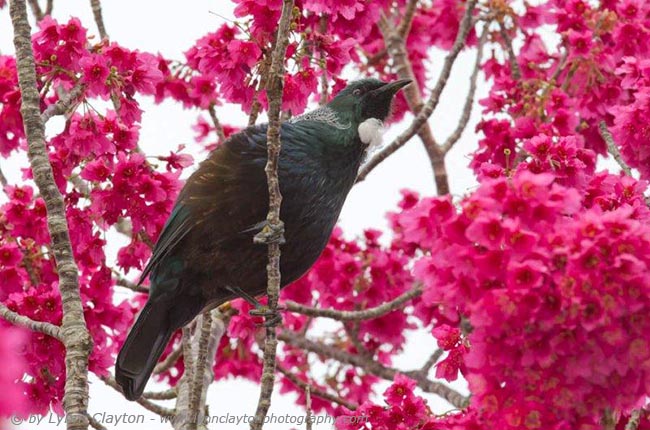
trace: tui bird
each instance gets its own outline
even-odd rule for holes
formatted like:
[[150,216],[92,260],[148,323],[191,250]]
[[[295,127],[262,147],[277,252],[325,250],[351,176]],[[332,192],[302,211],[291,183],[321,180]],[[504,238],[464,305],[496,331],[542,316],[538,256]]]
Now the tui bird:
[[[264,226],[268,208],[268,188],[264,169],[267,161],[267,124],[249,127],[231,136],[211,154],[187,180],[163,229],[138,284],[150,276],[149,298],[116,358],[116,377],[127,399],[134,400],[140,397],[155,365],[174,332],[188,323],[206,308],[217,306],[234,298],[242,297],[259,306],[254,298],[266,292],[267,247],[253,244],[253,238]],[[325,247],[368,147],[380,140],[382,122],[388,116],[394,95],[411,80],[402,80],[386,83],[373,78],[351,82],[326,105],[281,124],[281,148],[278,173],[282,196],[281,218],[285,226],[285,236],[280,265],[282,287],[296,280],[313,265]]]

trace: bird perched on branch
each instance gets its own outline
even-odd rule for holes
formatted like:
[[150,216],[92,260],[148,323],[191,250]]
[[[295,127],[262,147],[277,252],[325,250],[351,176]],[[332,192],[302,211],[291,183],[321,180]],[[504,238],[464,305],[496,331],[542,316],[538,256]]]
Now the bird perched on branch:
[[[264,169],[267,161],[267,125],[256,125],[233,135],[214,151],[187,180],[153,250],[153,254],[140,279],[139,284],[149,275],[150,285],[148,300],[122,347],[116,362],[116,378],[128,400],[134,400],[140,397],[155,365],[174,332],[188,323],[207,307],[213,307],[240,296],[257,305],[255,297],[266,293],[267,248],[253,243],[253,237],[264,227],[269,205],[267,182]],[[280,188],[283,197],[280,215],[285,227],[280,266],[282,287],[296,280],[313,265],[325,247],[368,147],[380,141],[383,122],[389,114],[394,94],[411,81],[403,80],[386,83],[373,79],[364,79],[350,84],[324,106],[281,124],[281,149],[278,172]]]

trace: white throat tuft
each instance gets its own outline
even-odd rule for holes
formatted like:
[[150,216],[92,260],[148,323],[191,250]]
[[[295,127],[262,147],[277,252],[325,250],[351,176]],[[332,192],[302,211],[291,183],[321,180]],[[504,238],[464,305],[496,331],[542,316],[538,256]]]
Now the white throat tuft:
[[361,142],[368,145],[368,152],[380,145],[382,141],[383,127],[383,122],[378,119],[374,118],[370,118],[362,122],[358,127],[358,131]]

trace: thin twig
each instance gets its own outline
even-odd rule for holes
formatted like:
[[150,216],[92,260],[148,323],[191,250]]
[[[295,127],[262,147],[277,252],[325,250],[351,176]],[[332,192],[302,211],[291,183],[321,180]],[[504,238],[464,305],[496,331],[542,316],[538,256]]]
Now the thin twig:
[[32,287],[37,287],[40,283],[40,277],[37,273],[33,265],[33,256],[29,249],[20,246],[23,256],[22,265],[27,273]]
[[374,360],[357,355],[351,354],[345,351],[317,342],[312,341],[289,331],[283,331],[278,335],[278,339],[300,349],[312,352],[340,362],[364,369],[367,372],[384,379],[389,380],[393,380],[398,373],[404,374],[415,380],[417,384],[423,391],[439,395],[441,397],[457,408],[465,408],[468,404],[468,399],[453,389],[441,383],[429,380],[427,377],[422,375],[419,369],[414,371],[400,371],[396,369],[385,366]]
[[[159,415],[166,418],[172,417],[174,415],[174,411],[170,409],[157,404],[146,399],[141,397],[135,401],[146,409]],[[100,379],[106,383],[106,384],[120,393],[123,391],[112,376],[100,376]]]
[[630,417],[625,427],[625,430],[637,430],[639,426],[640,422],[641,414],[641,409],[636,409],[631,412]]
[[104,25],[100,0],[90,0],[91,6],[93,13],[94,19],[97,26],[101,40],[108,39],[108,35],[106,31],[105,25]]
[[[325,391],[312,386],[311,389],[311,393],[315,396],[323,399],[340,405],[345,407],[350,410],[354,410],[358,408],[358,405],[350,402],[339,396],[329,393]],[[277,370],[281,373],[290,381],[299,388],[304,390],[309,385],[307,382],[303,381],[282,366],[278,365]]]
[[120,287],[126,288],[132,291],[139,293],[148,294],[149,292],[148,288],[141,285],[137,285],[137,284],[123,277],[117,270],[113,269],[112,271],[115,276],[116,285]]
[[249,115],[248,127],[255,124],[261,110],[261,104],[259,100],[259,93],[267,88],[266,87],[270,71],[271,60],[271,56],[267,56],[264,60],[260,65],[259,69],[260,79],[258,88],[255,92],[250,114]]
[[355,321],[351,324],[344,324],[344,328],[347,335],[350,340],[355,348],[358,354],[366,357],[370,357],[372,355],[364,345],[363,345],[359,336],[360,325],[359,321]]
[[222,142],[226,140],[225,134],[222,126],[216,114],[216,112],[214,104],[210,104],[208,111],[211,119],[215,128],[215,131],[217,135],[219,142]]
[[613,430],[617,427],[618,417],[613,412],[611,409],[607,408],[604,412],[601,421],[603,430]]
[[3,172],[1,168],[0,169],[0,184],[2,187],[3,188],[7,186],[8,184],[7,178],[6,177]]
[[115,230],[119,233],[125,236],[129,239],[132,239],[133,235],[133,230],[132,223],[130,219],[125,217],[119,217],[117,222],[114,226]]
[[44,17],[44,15],[37,0],[29,0],[29,4],[33,14],[37,22],[41,21]]
[[[452,69],[458,55],[462,49],[471,28],[473,11],[476,4],[476,0],[469,0],[454,43],[443,64],[443,67],[436,84],[427,101],[418,112],[410,126],[392,142],[380,151],[375,154],[360,170],[357,178],[357,182],[363,181],[374,168],[400,148],[414,136],[425,124],[437,106],[442,92],[446,85]],[[437,180],[439,195],[442,184],[442,178],[440,185]]]
[[[321,57],[320,59],[321,63],[320,90],[319,106],[327,104],[329,97],[328,89],[329,90],[327,70],[326,63],[325,54],[324,50],[321,49],[320,53]],[[326,35],[328,23],[328,18],[327,14],[323,14],[320,18],[319,23],[319,32]]]
[[[410,79],[414,84],[406,87],[403,92],[410,110],[415,114],[422,109],[423,103],[422,95],[411,63],[406,45],[406,39],[399,34],[385,16],[382,15],[378,24],[383,36],[388,52],[394,63],[393,68],[398,77],[402,79]],[[428,123],[424,123],[423,125],[417,132],[427,154],[434,174],[434,178],[438,194],[447,194],[449,188],[444,159],[444,155],[440,150],[432,131],[432,129]]]
[[470,77],[470,86],[468,94],[466,98],[464,107],[458,125],[454,131],[448,138],[442,146],[442,152],[446,153],[458,142],[469,122],[474,104],[474,99],[477,87],[477,81],[482,59],[485,44],[488,32],[488,25],[486,22],[478,43],[476,59],[472,73]]
[[66,376],[63,406],[66,413],[66,426],[68,430],[87,430],[89,423],[87,416],[88,404],[88,358],[92,349],[92,340],[86,326],[79,290],[78,275],[79,271],[73,255],[63,198],[56,184],[45,144],[45,127],[40,112],[40,98],[37,85],[34,57],[31,40],[31,29],[27,15],[25,0],[12,0],[10,4],[10,13],[14,31],[14,44],[17,63],[18,81],[21,93],[21,113],[28,145],[28,156],[34,180],[46,206],[48,227],[52,243],[51,247],[55,258],[63,311],[61,331],[66,352],[65,359]]
[[508,58],[510,65],[512,77],[515,81],[519,81],[522,77],[522,73],[519,65],[517,61],[517,57],[514,51],[513,44],[512,40],[505,27],[504,21],[499,21],[500,33],[504,42],[505,48],[508,54]]
[[306,404],[306,430],[312,430],[312,424],[311,419],[312,415],[311,394],[311,386],[307,385],[304,390],[305,390]]
[[200,413],[204,374],[207,366],[211,366],[214,358],[214,353],[209,360],[208,353],[208,345],[212,331],[213,321],[212,317],[209,311],[205,311],[201,323],[197,328],[200,328],[197,333],[198,338],[196,359],[192,378],[190,382],[189,403],[189,417],[196,417],[192,427],[196,428],[199,422],[198,418]]
[[86,86],[79,81],[70,91],[68,94],[61,98],[55,103],[48,106],[41,115],[42,121],[45,123],[54,116],[61,115],[65,115],[73,107],[80,97],[84,95]]
[[57,339],[63,342],[63,338],[60,327],[50,323],[32,320],[31,318],[21,315],[7,308],[4,304],[0,303],[0,317],[13,324],[27,328],[33,331],[40,332]]
[[419,371],[423,376],[427,377],[429,372],[431,369],[438,361],[442,355],[444,351],[440,348],[437,348],[427,361],[422,367]]
[[414,18],[417,6],[419,0],[409,0],[406,6],[404,14],[399,26],[398,25],[397,31],[398,35],[405,39],[410,31],[412,22]]
[[107,430],[107,428],[93,417],[91,414],[89,414],[87,415],[89,422],[89,424],[94,428],[98,430]]
[[284,228],[280,218],[281,196],[278,177],[278,166],[281,147],[280,134],[280,117],[284,80],[284,62],[292,18],[294,4],[294,0],[284,0],[271,62],[268,84],[266,88],[269,104],[267,136],[268,159],[265,169],[268,186],[269,200],[269,209],[267,217],[267,224],[261,233],[255,236],[255,242],[268,245],[267,285],[268,311],[266,322],[266,334],[263,357],[263,370],[261,381],[260,394],[254,418],[250,426],[252,430],[261,430],[270,407],[275,377],[276,353],[277,345],[276,328],[279,318],[277,311],[278,297],[281,284],[280,261],[280,245],[283,240]]
[[177,397],[177,392],[174,386],[167,390],[159,392],[146,392],[142,395],[145,399],[154,400],[168,400],[173,399]]
[[622,169],[628,176],[632,176],[632,172],[631,169],[623,159],[621,153],[620,153],[612,135],[607,126],[606,121],[600,121],[599,126],[599,131],[601,136],[606,143],[609,152]]
[[387,314],[399,308],[404,304],[414,298],[419,297],[422,293],[422,287],[418,285],[412,289],[404,293],[391,301],[387,302],[375,307],[363,310],[355,311],[344,311],[333,309],[325,309],[309,307],[292,301],[285,301],[284,305],[288,311],[294,312],[315,317],[322,317],[334,319],[340,321],[357,321],[377,318]]
[[183,350],[182,346],[180,346],[175,349],[167,356],[166,356],[164,360],[158,363],[154,368],[154,374],[159,374],[164,372],[168,370],[175,365],[179,358],[182,356]]

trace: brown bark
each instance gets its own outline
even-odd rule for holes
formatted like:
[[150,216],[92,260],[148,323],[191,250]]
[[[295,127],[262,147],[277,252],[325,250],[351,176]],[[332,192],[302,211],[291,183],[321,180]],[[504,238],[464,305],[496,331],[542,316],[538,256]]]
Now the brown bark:
[[68,430],[84,430],[88,428],[89,422],[87,415],[88,401],[88,358],[92,348],[92,341],[86,326],[79,292],[78,275],[78,268],[73,256],[63,198],[54,180],[52,169],[45,144],[44,123],[39,109],[40,101],[37,85],[34,59],[31,42],[31,29],[28,21],[25,0],[11,0],[10,11],[14,32],[14,44],[16,53],[18,77],[22,100],[21,110],[28,147],[28,155],[35,182],[45,203],[47,211],[47,219],[58,276],[63,310],[61,333],[66,350],[65,362],[66,370],[65,394],[63,402]]
[[278,163],[281,146],[280,135],[282,98],[284,82],[284,62],[294,5],[294,0],[284,0],[275,45],[272,56],[266,89],[269,102],[269,122],[267,132],[267,140],[268,158],[265,170],[268,184],[269,202],[269,211],[267,217],[267,225],[255,238],[256,243],[268,245],[267,286],[268,310],[266,321],[266,337],[264,347],[260,395],[254,418],[251,424],[251,430],[261,430],[270,407],[275,377],[276,353],[277,348],[276,327],[279,317],[277,310],[278,297],[281,284],[280,261],[281,252],[280,247],[283,240],[284,227],[280,218],[281,196],[278,177]]

